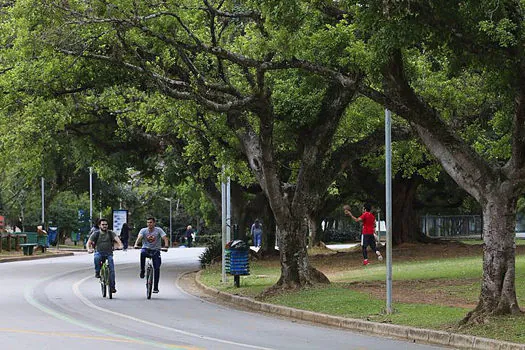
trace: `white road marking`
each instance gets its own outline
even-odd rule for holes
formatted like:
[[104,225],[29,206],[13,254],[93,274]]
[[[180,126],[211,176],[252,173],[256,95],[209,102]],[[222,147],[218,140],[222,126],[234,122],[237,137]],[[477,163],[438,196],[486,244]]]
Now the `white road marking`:
[[73,291],[76,296],[86,305],[91,308],[117,316],[121,317],[126,318],[133,321],[142,323],[149,326],[155,327],[172,332],[174,332],[188,336],[226,344],[249,348],[253,349],[266,350],[274,350],[272,349],[248,344],[240,343],[203,335],[198,334],[162,325],[144,320],[125,314],[102,308],[92,303],[85,297],[81,293],[79,287],[82,283],[91,278],[91,276],[89,276],[73,284]]

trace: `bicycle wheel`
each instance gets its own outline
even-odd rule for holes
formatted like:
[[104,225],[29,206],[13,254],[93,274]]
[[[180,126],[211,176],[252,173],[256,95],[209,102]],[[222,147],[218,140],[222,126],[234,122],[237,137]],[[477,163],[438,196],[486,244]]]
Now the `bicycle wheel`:
[[147,299],[151,299],[153,283],[153,269],[151,265],[149,265],[147,269],[146,290],[147,288]]
[[109,299],[112,299],[112,294],[113,296],[110,280],[110,276],[109,265],[106,265],[105,272],[106,270],[105,277],[105,282],[107,289]]
[[106,278],[107,272],[106,274],[105,264],[103,264],[100,271],[100,280],[102,296],[104,299],[106,296],[107,287],[106,282]]

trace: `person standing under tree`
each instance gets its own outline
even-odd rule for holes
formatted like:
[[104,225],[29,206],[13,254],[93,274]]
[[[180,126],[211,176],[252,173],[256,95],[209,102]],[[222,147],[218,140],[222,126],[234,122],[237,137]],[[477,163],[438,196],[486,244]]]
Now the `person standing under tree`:
[[259,220],[260,219],[256,219],[254,223],[252,224],[251,229],[251,233],[253,241],[254,246],[256,247],[260,247],[262,242],[262,225]]
[[371,249],[375,252],[379,260],[384,260],[379,250],[377,250],[375,238],[375,216],[371,212],[371,204],[365,203],[363,207],[364,212],[361,216],[355,217],[351,212],[349,205],[344,205],[343,208],[345,215],[349,216],[356,222],[362,222],[362,235],[361,240],[363,259],[363,265],[369,265],[367,250],[367,248],[370,244]]
[[41,238],[37,241],[41,243],[43,242],[43,245],[40,246],[41,248],[42,253],[44,253],[46,249],[49,245],[48,246],[47,235],[47,231],[43,230],[44,224],[37,226],[37,236]]
[[123,249],[126,250],[127,250],[129,242],[129,227],[127,223],[124,223],[122,226],[120,234],[120,238],[123,244]]
[[186,230],[184,234],[185,237],[187,242],[187,247],[189,248],[193,247],[192,246],[193,239],[195,234],[193,229],[191,225],[188,225]]

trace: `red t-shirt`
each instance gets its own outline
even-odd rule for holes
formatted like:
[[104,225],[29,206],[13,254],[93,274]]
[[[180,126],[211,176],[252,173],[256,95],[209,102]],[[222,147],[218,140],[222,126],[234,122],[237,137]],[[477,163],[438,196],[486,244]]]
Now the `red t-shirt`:
[[362,221],[363,225],[362,230],[362,234],[374,234],[375,232],[375,217],[372,213],[368,212],[365,212],[359,217]]

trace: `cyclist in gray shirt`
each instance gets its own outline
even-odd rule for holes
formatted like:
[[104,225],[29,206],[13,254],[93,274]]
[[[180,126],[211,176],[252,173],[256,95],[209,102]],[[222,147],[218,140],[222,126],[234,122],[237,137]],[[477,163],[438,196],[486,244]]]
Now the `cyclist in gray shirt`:
[[163,238],[166,249],[169,245],[169,241],[165,232],[160,228],[155,226],[156,222],[155,218],[149,217],[147,220],[147,227],[140,230],[135,243],[135,248],[139,248],[140,241],[142,241],[142,246],[140,258],[140,278],[144,278],[145,272],[145,261],[147,256],[151,257],[152,259],[154,270],[153,293],[158,293],[159,291],[158,287],[160,278],[160,270],[161,262],[160,251],[162,244],[161,240]]

